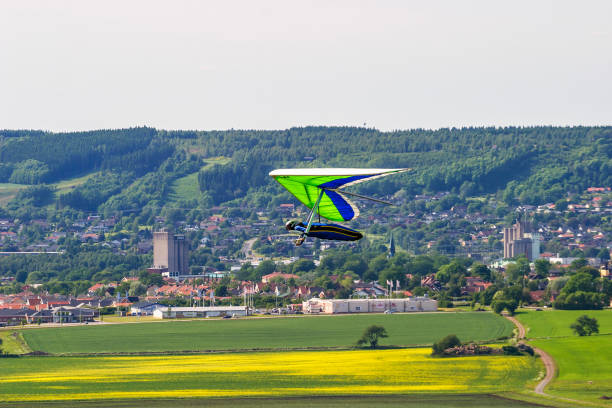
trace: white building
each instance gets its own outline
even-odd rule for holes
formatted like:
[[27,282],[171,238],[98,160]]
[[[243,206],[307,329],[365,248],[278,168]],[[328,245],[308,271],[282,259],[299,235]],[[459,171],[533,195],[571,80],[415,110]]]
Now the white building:
[[303,308],[304,313],[313,314],[363,313],[382,313],[388,310],[394,312],[428,312],[437,311],[437,301],[428,297],[413,297],[409,298],[389,299],[325,299],[313,298],[303,302]]
[[158,307],[153,313],[153,317],[160,319],[185,318],[231,316],[247,316],[247,310],[245,306],[211,306],[209,307]]

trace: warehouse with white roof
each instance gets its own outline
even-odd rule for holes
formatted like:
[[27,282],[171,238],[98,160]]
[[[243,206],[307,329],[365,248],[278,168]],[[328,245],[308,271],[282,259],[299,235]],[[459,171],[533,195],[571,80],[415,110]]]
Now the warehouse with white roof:
[[437,301],[428,297],[409,297],[411,298],[387,299],[327,299],[313,298],[303,302],[302,308],[304,313],[313,314],[328,314],[351,313],[382,313],[386,311],[395,312],[430,312],[437,311]]

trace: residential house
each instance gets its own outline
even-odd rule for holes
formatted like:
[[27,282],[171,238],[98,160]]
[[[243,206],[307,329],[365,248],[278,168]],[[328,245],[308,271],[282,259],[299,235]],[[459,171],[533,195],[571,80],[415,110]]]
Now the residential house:
[[486,290],[486,289],[493,284],[490,282],[486,282],[479,277],[466,277],[466,285],[462,289],[463,294],[469,294],[482,292]]
[[152,315],[155,310],[160,307],[167,307],[167,305],[163,305],[157,302],[143,301],[132,304],[130,308],[130,315],[145,316]]
[[0,310],[0,323],[11,325],[15,325],[20,324],[23,322],[27,322],[29,316],[35,313],[35,311],[30,309],[25,308],[19,309],[10,309],[4,308]]
[[263,283],[267,283],[271,282],[274,278],[281,278],[286,281],[292,278],[296,280],[300,278],[298,275],[293,274],[289,274],[277,272],[276,272],[262,276],[262,281]]
[[357,282],[353,287],[354,291],[353,295],[359,297],[363,297],[374,298],[383,297],[388,295],[388,291],[377,283],[375,282],[368,283],[362,282]]
[[95,317],[97,315],[97,311],[92,309],[81,308],[71,307],[64,307],[53,308],[52,313],[53,323],[74,323],[93,322]]
[[435,279],[435,274],[433,274],[422,277],[421,282],[421,286],[424,287],[428,288],[433,291],[437,291],[436,292],[441,290],[441,285],[439,281]]

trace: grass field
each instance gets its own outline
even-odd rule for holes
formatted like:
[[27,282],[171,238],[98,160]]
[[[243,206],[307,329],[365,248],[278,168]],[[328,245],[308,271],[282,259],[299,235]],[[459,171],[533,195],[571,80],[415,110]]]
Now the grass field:
[[57,189],[56,193],[58,194],[65,193],[77,186],[83,184],[90,178],[98,173],[94,172],[82,176],[63,180],[53,184]]
[[10,354],[23,354],[27,353],[31,351],[26,344],[23,338],[20,330],[0,330],[0,340],[2,340],[2,344],[0,345],[0,349],[4,352]]
[[196,172],[180,178],[174,181],[171,185],[171,189],[172,193],[168,197],[170,202],[175,202],[179,200],[184,200],[197,199],[200,195],[198,180],[198,172]]
[[432,358],[428,348],[393,350],[315,351],[260,353],[236,353],[205,355],[85,357],[26,357],[0,360],[0,401],[73,400],[102,399],[215,397],[257,397],[346,395],[440,393],[487,393],[519,390],[538,375],[539,369],[536,359],[530,357],[482,356],[463,358]]
[[598,320],[600,327],[600,334],[612,333],[612,310],[594,310],[590,311],[580,310],[548,310],[542,311],[527,310],[518,312],[515,317],[526,327],[526,338],[556,337],[569,336],[575,335],[570,328],[570,325],[580,316],[585,314]]
[[17,192],[26,186],[20,184],[4,183],[0,183],[0,205],[7,203],[9,201],[16,196]]
[[533,340],[530,343],[548,352],[554,359],[558,367],[558,376],[546,390],[549,394],[597,403],[606,406],[612,406],[612,400],[601,400],[602,396],[612,397],[612,334],[587,337],[569,337]]
[[390,337],[383,340],[381,345],[402,345],[409,346],[428,345],[451,333],[457,335],[463,341],[473,340],[480,341],[490,340],[511,335],[513,326],[509,321],[491,313],[473,312],[469,313],[440,313],[373,315],[312,316],[282,318],[176,321],[31,329],[23,331],[24,337],[31,349],[53,353],[72,353],[222,350],[263,348],[342,347],[354,345],[366,327],[375,324],[385,326]]
[[93,408],[103,407],[116,408],[172,408],[176,407],[185,408],[199,407],[218,408],[238,407],[259,408],[281,407],[294,408],[369,408],[373,407],[396,408],[512,408],[543,407],[539,404],[535,405],[488,394],[472,394],[468,395],[454,394],[449,395],[443,394],[415,394],[410,395],[388,395],[378,396],[370,395],[321,397],[317,396],[297,397],[255,398],[192,399],[160,399],[126,400],[54,401],[17,403],[6,403],[1,406],[14,408],[51,407],[72,408],[76,407]]
[[[200,198],[200,192],[198,180],[198,171],[177,179],[172,183],[170,191],[172,191],[168,198],[170,202],[175,202],[181,200],[188,200]],[[223,157],[219,157],[215,158],[204,159],[207,164],[200,169],[200,171],[209,167],[215,164],[225,164],[229,163],[231,159]]]
[[[84,183],[96,173],[92,173],[82,176],[63,180],[50,184],[57,188],[56,195],[67,192],[73,188]],[[16,196],[19,190],[29,187],[30,185],[6,183],[0,183],[0,205],[5,204]]]
[[[546,351],[553,357],[558,368],[557,377],[545,391],[550,394],[589,402],[602,406],[612,406],[612,400],[601,400],[602,396],[612,397],[612,310],[592,311],[564,311],[560,310],[540,311],[530,311],[519,312],[516,316],[527,328],[527,337],[535,339],[529,342]],[[579,337],[573,334],[569,326],[582,314],[597,318],[600,326],[600,334],[588,337]]]
[[153,316],[123,316],[109,315],[105,315],[101,317],[103,322],[112,323],[124,323],[145,322],[149,322],[154,321],[159,322],[159,319],[157,319]]

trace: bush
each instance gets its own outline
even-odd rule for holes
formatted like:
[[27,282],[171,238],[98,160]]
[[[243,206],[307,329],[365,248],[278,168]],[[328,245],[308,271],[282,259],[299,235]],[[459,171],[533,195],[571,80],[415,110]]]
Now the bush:
[[532,347],[523,343],[520,343],[517,347],[519,351],[520,351],[523,353],[530,354],[528,355],[534,356],[534,351]]
[[505,345],[507,346],[502,346],[502,348],[504,355],[522,355],[522,353],[520,352],[518,347],[510,345]]
[[455,334],[450,334],[439,341],[433,344],[432,349],[432,355],[438,356],[443,354],[446,349],[454,347],[461,345],[461,342]]
[[453,308],[454,306],[453,302],[450,300],[443,299],[438,301],[438,307],[443,308]]
[[112,315],[116,314],[117,310],[117,308],[116,307],[108,306],[106,307],[100,308],[99,313],[101,315]]

